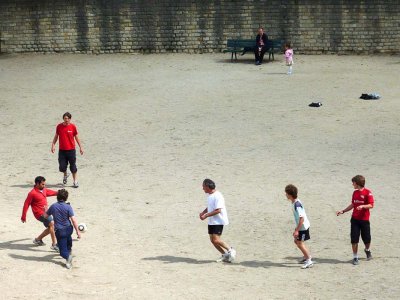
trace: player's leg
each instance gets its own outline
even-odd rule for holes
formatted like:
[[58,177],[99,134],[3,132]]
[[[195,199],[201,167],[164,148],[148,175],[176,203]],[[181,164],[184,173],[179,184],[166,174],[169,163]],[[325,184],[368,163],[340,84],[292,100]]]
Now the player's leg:
[[225,252],[223,248],[220,244],[219,237],[217,234],[210,234],[209,237],[210,235],[210,240],[213,245],[221,254],[225,254]]
[[73,179],[73,183],[74,187],[78,187],[79,186],[77,178],[77,174],[76,157],[76,150],[70,150],[68,154],[68,160]]
[[67,182],[68,175],[67,172],[68,161],[67,156],[65,151],[61,150],[59,150],[58,158],[59,166],[59,171],[63,173],[64,173],[63,180],[63,184],[66,184]]
[[[49,228],[46,228],[39,236],[35,238],[35,240],[40,241],[42,241],[44,237],[46,237],[50,232]],[[44,246],[44,243],[43,244]]]
[[359,263],[358,258],[358,246],[361,229],[359,221],[352,218],[351,221],[351,233],[350,231],[351,240],[353,255],[353,264],[356,265]]
[[361,237],[365,245],[365,247],[364,251],[368,260],[372,259],[372,255],[370,249],[371,239],[370,226],[370,222],[368,221],[364,221],[363,223],[362,221],[361,232]]

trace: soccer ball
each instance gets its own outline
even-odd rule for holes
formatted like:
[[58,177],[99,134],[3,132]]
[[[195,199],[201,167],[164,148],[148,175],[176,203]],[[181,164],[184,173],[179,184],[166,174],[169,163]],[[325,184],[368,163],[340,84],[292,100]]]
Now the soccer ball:
[[87,229],[87,227],[85,223],[80,223],[78,226],[78,230],[81,232],[85,232]]

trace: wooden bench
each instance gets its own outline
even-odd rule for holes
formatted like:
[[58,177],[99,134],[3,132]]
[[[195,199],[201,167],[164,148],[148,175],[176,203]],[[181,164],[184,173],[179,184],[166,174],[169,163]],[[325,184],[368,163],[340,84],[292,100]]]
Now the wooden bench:
[[[233,62],[235,56],[235,62],[237,59],[237,53],[242,53],[239,55],[244,55],[245,53],[250,52],[254,54],[254,52],[256,45],[255,39],[227,39],[227,49],[222,50],[226,54],[227,52],[231,53],[231,61]],[[268,40],[266,46],[270,48],[267,51],[269,55],[269,60],[274,60],[274,53],[277,51],[281,51],[283,46],[284,41],[281,39],[272,39]]]

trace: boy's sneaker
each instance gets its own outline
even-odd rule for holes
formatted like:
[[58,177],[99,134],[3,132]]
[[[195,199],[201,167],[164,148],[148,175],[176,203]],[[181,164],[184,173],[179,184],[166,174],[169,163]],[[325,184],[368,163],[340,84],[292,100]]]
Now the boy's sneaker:
[[236,256],[236,250],[232,247],[231,247],[228,252],[228,260],[229,262],[233,262],[235,260]]
[[304,269],[311,268],[313,265],[313,263],[311,259],[307,260],[306,260],[301,268]]
[[69,176],[68,172],[67,174],[64,174],[63,179],[63,184],[67,184],[67,180]]
[[72,256],[71,253],[66,261],[66,267],[67,269],[71,269],[72,267]]
[[79,186],[79,185],[78,181],[77,181],[73,183],[73,187],[76,188],[80,187]]
[[34,237],[33,243],[38,246],[44,246],[45,244],[42,240],[38,240],[35,238]]
[[371,260],[372,259],[372,255],[370,250],[368,250],[364,249],[365,255],[366,253],[367,260]]
[[[299,260],[298,261],[299,264],[303,264],[308,260],[304,257]],[[310,260],[312,260],[312,258],[310,255]]]
[[218,262],[228,262],[229,260],[229,253],[229,252],[222,255],[221,256],[220,258],[215,261]]
[[359,260],[357,256],[356,258],[353,258],[352,263],[354,265],[358,265],[359,264]]
[[56,243],[54,246],[53,244],[50,248],[50,249],[55,251],[58,252],[60,251],[58,246]]

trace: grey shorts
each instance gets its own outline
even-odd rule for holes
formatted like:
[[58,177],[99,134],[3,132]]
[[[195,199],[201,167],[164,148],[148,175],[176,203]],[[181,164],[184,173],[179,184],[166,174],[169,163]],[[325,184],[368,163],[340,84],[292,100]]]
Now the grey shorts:
[[48,228],[50,223],[54,220],[52,215],[50,215],[46,218],[42,215],[39,219],[40,223],[41,221],[45,227]]

